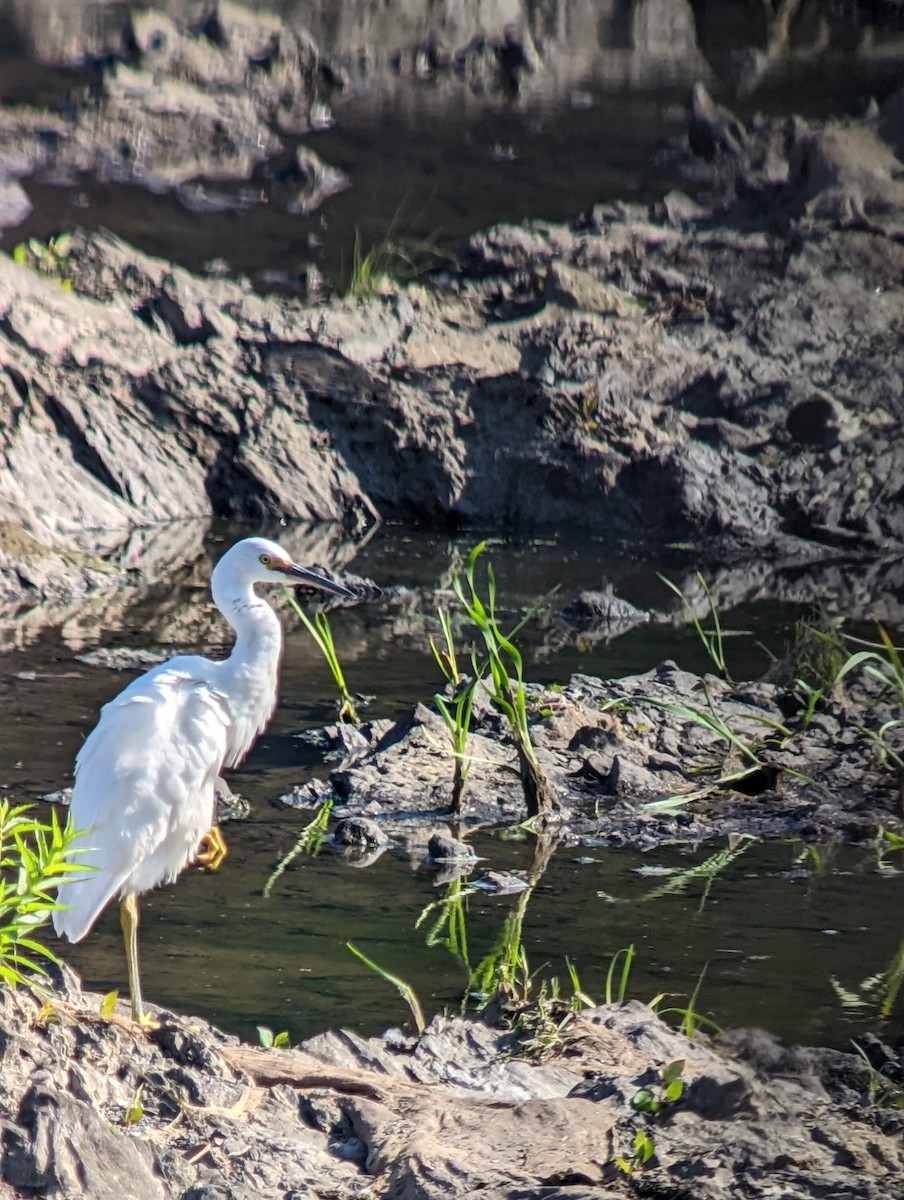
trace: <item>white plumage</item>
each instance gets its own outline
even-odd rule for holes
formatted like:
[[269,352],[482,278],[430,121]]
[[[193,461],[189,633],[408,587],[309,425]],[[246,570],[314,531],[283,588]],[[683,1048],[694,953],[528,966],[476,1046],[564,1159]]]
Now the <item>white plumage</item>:
[[261,537],[239,541],[221,559],[211,576],[212,597],[237,636],[231,655],[218,663],[199,656],[178,656],[146,672],[103,708],[100,719],[77,756],[71,807],[72,827],[84,833],[75,846],[86,848],[72,860],[94,869],[61,886],[59,899],[68,906],[52,915],[57,933],[77,942],[87,934],[108,901],[120,896],[134,1018],[143,1020],[136,954],[137,896],[160,883],[172,881],[198,854],[199,847],[215,821],[215,784],[224,766],[233,766],[242,759],[265,726],[275,706],[283,632],[275,612],[254,590],[254,584],[297,579],[342,596],[353,595],[347,588],[296,564],[279,545]]

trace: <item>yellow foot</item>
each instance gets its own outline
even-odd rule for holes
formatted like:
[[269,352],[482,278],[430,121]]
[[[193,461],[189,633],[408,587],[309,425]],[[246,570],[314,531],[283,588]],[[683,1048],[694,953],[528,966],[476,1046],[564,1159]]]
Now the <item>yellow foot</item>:
[[137,1025],[142,1031],[151,1032],[161,1029],[161,1023],[150,1015],[142,1011],[136,1013],[133,1009],[132,1016],[133,1023]]
[[228,853],[227,847],[219,827],[215,825],[210,828],[204,836],[201,842],[201,848],[195,858],[197,864],[209,871],[218,871]]

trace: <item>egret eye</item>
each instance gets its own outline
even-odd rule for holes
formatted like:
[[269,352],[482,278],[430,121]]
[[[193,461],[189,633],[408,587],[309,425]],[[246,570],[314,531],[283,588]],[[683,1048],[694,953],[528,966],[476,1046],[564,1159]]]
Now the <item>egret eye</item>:
[[265,553],[259,556],[259,560],[261,564],[268,568],[270,568],[272,564],[272,557]]

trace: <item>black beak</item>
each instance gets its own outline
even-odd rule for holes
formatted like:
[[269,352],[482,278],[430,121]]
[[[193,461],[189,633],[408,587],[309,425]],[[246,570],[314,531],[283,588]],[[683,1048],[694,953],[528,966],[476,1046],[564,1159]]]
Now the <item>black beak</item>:
[[356,598],[356,594],[344,585],[334,581],[315,571],[293,564],[281,569],[288,578],[343,598]]

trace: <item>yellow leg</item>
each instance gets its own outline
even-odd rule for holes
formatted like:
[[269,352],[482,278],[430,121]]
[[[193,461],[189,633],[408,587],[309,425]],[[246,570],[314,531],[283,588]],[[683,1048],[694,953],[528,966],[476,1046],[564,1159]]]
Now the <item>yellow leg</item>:
[[143,1012],[143,1007],[138,966],[137,935],[139,920],[137,897],[133,894],[129,894],[120,902],[120,921],[124,939],[133,1022],[148,1030],[159,1028],[159,1023]]
[[196,863],[210,871],[218,871],[228,853],[226,844],[218,825],[214,825],[207,831],[200,844],[204,848],[200,850],[195,859]]

